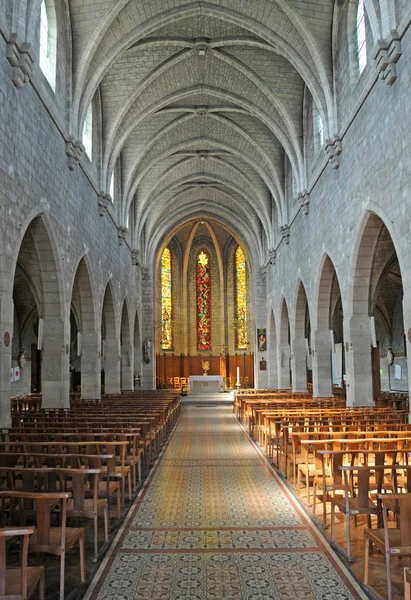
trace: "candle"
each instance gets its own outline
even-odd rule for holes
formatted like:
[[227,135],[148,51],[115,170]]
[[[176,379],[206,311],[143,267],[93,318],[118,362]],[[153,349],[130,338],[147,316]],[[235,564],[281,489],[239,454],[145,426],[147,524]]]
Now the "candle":
[[237,367],[237,383],[240,383],[240,369],[241,368]]

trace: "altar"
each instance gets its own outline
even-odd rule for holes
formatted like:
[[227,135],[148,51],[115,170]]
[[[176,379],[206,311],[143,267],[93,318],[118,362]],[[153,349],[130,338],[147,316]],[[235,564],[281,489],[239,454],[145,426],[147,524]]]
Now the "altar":
[[222,375],[216,375],[198,376],[194,375],[188,377],[188,391],[194,393],[209,393],[222,392],[224,389],[224,383]]

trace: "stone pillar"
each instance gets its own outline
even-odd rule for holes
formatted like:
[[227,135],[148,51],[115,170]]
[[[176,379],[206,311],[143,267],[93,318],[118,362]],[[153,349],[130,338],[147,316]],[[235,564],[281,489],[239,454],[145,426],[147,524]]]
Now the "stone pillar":
[[373,389],[373,378],[371,342],[372,344],[370,319],[367,314],[361,314],[359,315],[353,315],[348,321],[348,334],[346,338],[345,349],[346,381],[347,406],[374,406]]
[[81,366],[81,399],[101,399],[101,332],[93,331],[91,332],[83,332],[82,337]]
[[313,376],[313,397],[332,397],[332,368],[331,357],[330,334],[328,328],[318,328],[313,334],[312,374]]
[[69,327],[65,325],[63,319],[56,317],[49,317],[44,319],[43,328],[42,351],[42,389],[43,399],[42,403],[43,407],[69,407],[69,353],[70,349],[69,340]]
[[141,268],[142,286],[142,314],[141,318],[142,328],[142,338],[141,343],[143,346],[147,338],[150,342],[151,352],[150,362],[146,362],[143,355],[141,378],[141,388],[149,390],[155,388],[156,377],[155,348],[153,337],[154,309],[153,295],[153,282],[148,268]]
[[[254,387],[262,389],[269,387],[269,376],[270,364],[267,351],[261,353],[258,349],[257,328],[266,328],[267,304],[266,279],[266,269],[262,266],[258,272],[258,276],[254,278],[253,285],[255,297],[254,312],[254,323],[250,324],[251,335],[249,340],[250,344],[249,349],[254,352]],[[263,359],[266,361],[268,370],[260,370],[260,363]],[[267,334],[268,330],[266,329],[267,349],[269,348],[270,338]]]
[[[409,288],[407,289],[404,284],[403,291],[403,310],[404,326],[407,361],[408,389],[411,390],[411,289]],[[409,418],[409,422],[411,422],[411,412]]]
[[133,347],[131,343],[126,343],[121,346],[121,390],[134,390],[134,351]]
[[278,376],[278,388],[283,389],[287,389],[291,388],[290,373],[290,349],[289,344],[280,344],[278,348],[277,354]]
[[292,340],[291,371],[292,369],[292,389],[296,392],[307,392],[307,377],[306,344],[304,338],[299,337]]
[[112,334],[110,336],[107,332],[107,338],[104,345],[105,359],[105,393],[120,393],[120,342],[118,338]]
[[14,287],[11,281],[7,292],[5,287],[0,298],[0,368],[0,427],[11,427],[11,403],[10,405],[11,389],[10,375],[13,329],[13,304],[11,291]]

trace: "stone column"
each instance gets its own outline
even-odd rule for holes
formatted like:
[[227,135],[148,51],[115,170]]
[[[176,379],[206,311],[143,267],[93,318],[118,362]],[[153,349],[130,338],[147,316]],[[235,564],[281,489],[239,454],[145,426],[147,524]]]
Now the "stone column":
[[[13,303],[11,290],[14,288],[11,280],[8,286],[8,292],[5,284],[0,300],[0,393],[0,427],[11,427],[11,403],[10,405],[11,389],[10,375],[11,365],[12,339],[13,335]],[[5,277],[3,273],[1,277]]]
[[283,389],[287,389],[291,388],[290,373],[290,347],[288,343],[286,344],[284,343],[279,345],[277,353],[278,379],[278,388]]
[[105,393],[120,393],[120,340],[115,335],[107,333],[107,338],[104,345],[105,359]]
[[348,334],[346,338],[345,349],[346,380],[347,406],[374,406],[373,387],[372,352],[371,347],[372,341],[370,319],[367,314],[359,314],[347,319],[348,327]]
[[307,392],[307,377],[306,344],[304,338],[299,337],[292,340],[291,360],[292,380],[292,390],[298,392]]
[[101,399],[101,331],[92,331],[90,332],[83,332],[82,337],[81,364],[81,399]]
[[[270,365],[267,352],[260,352],[258,349],[257,328],[266,328],[267,313],[266,272],[265,268],[261,267],[259,271],[258,277],[255,277],[253,282],[255,299],[254,310],[254,318],[255,322],[250,324],[249,330],[251,334],[249,340],[250,344],[249,349],[254,352],[254,387],[262,389],[269,387],[269,373]],[[260,362],[263,358],[266,361],[268,370],[260,371]],[[266,335],[267,341],[267,350],[270,343],[269,335]],[[267,328],[265,333],[269,332]]]
[[131,343],[124,343],[121,347],[121,390],[134,390],[134,351],[133,347]]
[[70,348],[69,343],[69,328],[60,317],[48,317],[44,319],[43,328],[42,351],[42,381],[43,407],[69,407],[69,352]]
[[[407,359],[408,390],[411,390],[411,289],[405,287],[403,279],[403,310],[404,328]],[[411,422],[411,412],[409,418],[409,422]]]
[[154,298],[153,282],[148,268],[141,268],[142,286],[142,314],[141,318],[142,326],[142,337],[141,344],[143,345],[148,338],[151,345],[151,357],[150,362],[146,362],[143,355],[141,378],[141,389],[155,389],[156,375],[156,363],[155,348],[153,336],[154,310]]
[[328,328],[318,328],[313,334],[312,375],[313,373],[313,397],[332,397],[332,374],[331,351],[330,334]]

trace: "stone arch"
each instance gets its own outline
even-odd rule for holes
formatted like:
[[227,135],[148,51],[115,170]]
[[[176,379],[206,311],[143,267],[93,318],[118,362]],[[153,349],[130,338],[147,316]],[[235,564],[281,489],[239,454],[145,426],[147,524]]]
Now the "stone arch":
[[307,391],[308,373],[308,358],[310,343],[309,334],[307,330],[310,322],[310,312],[305,287],[302,281],[298,280],[294,311],[294,318],[292,319],[291,336],[291,362],[293,390],[301,392]]
[[290,330],[289,313],[286,300],[283,296],[280,306],[278,344],[278,387],[281,389],[287,389],[291,387],[290,358]]
[[330,257],[326,253],[323,257],[320,263],[320,274],[318,282],[316,297],[316,309],[313,320],[314,323],[312,339],[313,345],[312,353],[313,375],[313,393],[314,397],[330,397],[332,394],[332,358],[333,344],[331,340],[332,318],[332,313],[331,306],[332,302],[333,290],[340,290],[339,280],[337,274],[334,264]]
[[[382,379],[378,377],[381,367],[377,335],[383,337],[382,330],[388,326],[389,330],[393,323],[389,322],[397,312],[401,318],[397,318],[396,329],[402,330],[401,338],[404,332],[404,322],[409,322],[408,301],[408,292],[402,284],[402,269],[403,257],[398,252],[398,246],[386,222],[374,212],[367,211],[362,219],[356,238],[350,272],[347,303],[349,310],[346,326],[346,335],[349,342],[349,353],[347,353],[347,398],[350,404],[368,405],[373,403],[375,393],[379,392]],[[391,297],[391,306],[385,316],[386,324],[381,322],[384,317],[379,300],[384,295],[392,295],[396,290],[396,298]],[[396,277],[400,279],[398,286],[386,278],[396,264]],[[409,368],[407,355],[401,362],[408,388],[408,376]],[[406,355],[409,348],[402,338],[400,345]],[[382,290],[383,283],[388,283],[389,290]],[[402,296],[405,291],[406,297],[402,303]],[[390,374],[390,369],[382,369]],[[378,303],[380,308],[376,310]]]
[[[194,16],[204,9],[200,6],[194,8],[190,5],[182,8],[177,12],[173,9],[167,10],[140,24],[126,34],[114,36],[120,41],[108,49],[98,52],[100,40],[96,38],[84,54],[78,69],[76,85],[77,92],[74,101],[74,111],[81,122],[85,108],[108,68],[112,65],[116,58],[129,47],[150,34],[153,35],[156,29],[170,22],[185,18],[190,15]],[[301,48],[307,48],[308,52],[303,57],[296,48],[289,44],[275,31],[260,23],[247,18],[247,29],[273,45],[277,52],[286,57],[310,86],[319,106],[324,105],[324,112],[327,108],[331,117],[333,113],[330,83],[324,62],[316,42],[310,31],[305,27],[298,13],[291,10],[285,3],[281,2],[285,17],[296,30],[300,36]],[[207,12],[219,18],[244,27],[244,15],[224,7],[216,7],[208,6]],[[105,30],[111,26],[116,13],[114,10],[102,26]],[[307,59],[310,55],[315,57],[312,65],[307,65]],[[86,85],[85,80],[91,68],[92,74]]]
[[104,385],[105,393],[120,393],[120,339],[118,334],[115,296],[111,279],[106,286],[102,305],[101,322],[102,349],[101,353],[102,357],[102,365],[104,372]]
[[134,387],[133,377],[134,371],[134,347],[132,341],[131,318],[127,298],[124,300],[121,319],[121,330],[120,334],[121,350],[121,390],[132,390]]
[[101,343],[101,328],[98,324],[94,287],[90,263],[86,255],[83,255],[79,260],[74,276],[71,295],[72,299],[71,304],[73,304],[73,297],[76,295],[79,308],[79,339],[81,347],[77,349],[80,356],[79,364],[80,374],[81,396],[84,399],[96,399],[100,398],[101,392],[101,355],[100,351]]
[[[14,344],[14,353],[18,355],[23,351],[27,360],[21,371],[21,378],[17,386],[13,386],[12,393],[24,394],[32,391],[43,392],[43,406],[69,406],[69,315],[65,312],[64,291],[60,261],[52,225],[46,214],[37,214],[26,222],[26,227],[22,228],[18,248],[13,261],[13,299],[15,314],[14,321],[17,327]],[[22,339],[29,331],[30,335]]]

